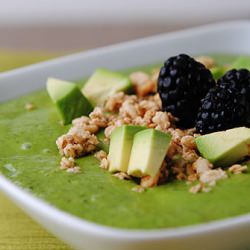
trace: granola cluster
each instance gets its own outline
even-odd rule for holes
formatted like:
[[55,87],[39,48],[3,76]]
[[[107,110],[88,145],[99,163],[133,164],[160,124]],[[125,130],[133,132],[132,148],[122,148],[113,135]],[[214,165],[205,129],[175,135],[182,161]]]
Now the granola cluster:
[[200,157],[193,163],[193,167],[196,173],[197,180],[200,182],[192,187],[188,190],[192,193],[196,193],[201,191],[205,192],[209,192],[213,186],[215,186],[217,181],[224,179],[228,177],[226,172],[220,168],[215,169],[211,169],[214,167],[213,166],[208,160]]
[[61,160],[60,165],[60,169],[65,170],[70,173],[79,173],[80,171],[80,167],[75,164],[75,162],[74,158],[70,157],[69,158],[63,157]]
[[[140,179],[140,185],[132,189],[137,192],[143,192],[146,188],[165,183],[174,179],[186,181],[191,186],[189,190],[191,193],[208,192],[219,180],[228,178],[229,173],[238,174],[247,171],[247,166],[235,164],[229,168],[228,172],[220,168],[213,169],[213,165],[207,160],[201,157],[196,149],[195,138],[200,135],[195,133],[195,129],[191,129],[181,130],[175,126],[177,119],[170,113],[161,111],[161,102],[159,96],[156,92],[156,84],[159,71],[155,70],[151,75],[141,72],[135,72],[130,75],[130,79],[134,86],[136,95],[128,95],[123,92],[119,92],[114,94],[108,98],[103,107],[96,107],[89,115],[89,117],[83,116],[72,121],[72,126],[67,133],[59,137],[56,142],[57,146],[62,157],[60,168],[73,173],[80,172],[80,167],[76,166],[75,159],[84,155],[95,152],[95,156],[100,162],[100,168],[107,170],[109,166],[107,154],[104,150],[97,151],[99,142],[96,135],[100,130],[104,130],[105,137],[104,142],[109,143],[111,133],[114,129],[125,124],[145,126],[149,128],[154,128],[172,135],[172,140],[164,161],[159,171],[155,177],[145,176]],[[113,175],[120,179],[131,179],[132,177],[123,172],[118,172]],[[198,58],[207,62],[207,68],[214,63],[206,58]]]
[[136,95],[140,97],[143,97],[149,95],[147,94],[155,93],[157,89],[157,81],[159,73],[159,71],[160,70],[156,69],[154,71],[153,69],[152,75],[147,74],[144,72],[135,72],[131,74],[130,75],[129,77],[135,89]]
[[211,69],[214,65],[215,67],[215,62],[213,58],[206,56],[198,56],[200,57],[196,57],[195,60],[203,64],[206,68]]
[[107,157],[108,156],[106,152],[102,150],[98,151],[97,151],[94,156],[100,161],[100,168],[107,169],[108,169],[109,163]]
[[104,131],[106,138],[110,138],[112,131],[117,127],[126,124],[145,126],[167,132],[168,128],[173,127],[174,123],[176,119],[170,113],[162,112],[160,100],[158,94],[142,97],[141,98],[135,95],[127,95],[122,92],[118,92],[120,93],[115,94],[109,98],[104,107],[105,112],[112,112],[113,115],[109,116],[108,121],[109,119],[108,125]]

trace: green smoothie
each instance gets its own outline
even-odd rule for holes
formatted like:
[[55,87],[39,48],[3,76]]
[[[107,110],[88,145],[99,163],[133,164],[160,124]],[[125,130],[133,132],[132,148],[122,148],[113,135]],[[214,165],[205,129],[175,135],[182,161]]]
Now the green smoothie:
[[[81,168],[81,173],[75,174],[66,172],[59,169],[59,165],[61,157],[55,144],[56,139],[68,130],[69,126],[62,126],[57,112],[46,91],[42,90],[23,97],[0,104],[0,172],[13,182],[54,206],[64,211],[92,222],[119,228],[138,229],[150,229],[176,227],[207,222],[239,215],[250,212],[250,174],[232,175],[228,179],[219,181],[214,189],[208,193],[193,194],[188,192],[190,186],[182,181],[174,181],[149,189],[142,193],[138,193],[131,190],[137,184],[133,181],[119,180],[106,171],[100,168],[98,160],[91,155],[78,159],[77,163]],[[233,61],[234,57],[230,56],[216,56],[217,61],[221,63]],[[24,107],[26,103],[33,103],[37,108],[28,112]],[[147,70],[152,69],[155,65],[140,69]]]

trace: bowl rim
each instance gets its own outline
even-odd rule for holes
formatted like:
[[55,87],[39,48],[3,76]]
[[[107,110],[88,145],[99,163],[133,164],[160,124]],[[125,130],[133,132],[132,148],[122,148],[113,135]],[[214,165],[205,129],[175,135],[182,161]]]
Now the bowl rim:
[[[13,183],[0,173],[0,191],[7,194],[12,200],[18,204],[23,204],[29,208],[42,214],[48,218],[55,221],[59,224],[65,225],[69,228],[77,229],[80,231],[87,231],[90,233],[109,238],[130,239],[145,239],[176,238],[187,237],[187,236],[219,231],[225,229],[231,229],[238,226],[250,225],[250,213],[242,215],[199,224],[174,228],[152,229],[126,229],[102,225],[75,216],[61,210],[36,197],[31,193]],[[193,34],[207,32],[208,30],[221,29],[230,27],[245,26],[250,27],[250,21],[235,21],[231,22],[224,22],[217,24],[207,25],[181,31],[173,32],[136,40],[131,42],[126,42],[121,44],[108,46],[106,47],[85,52],[78,53],[39,63],[3,73],[0,74],[0,85],[12,77],[18,77],[19,75],[28,74],[34,69],[39,70],[40,67],[49,67],[63,61],[61,62],[71,61],[80,58],[84,55],[97,54],[105,50],[111,50],[122,47],[132,46],[143,41],[149,43],[163,37],[176,37],[184,35],[192,36]]]
[[33,194],[28,191],[21,188],[9,180],[0,173],[0,190],[4,191],[12,200],[20,202],[27,205],[31,209],[42,211],[43,215],[52,220],[57,221],[57,223],[65,225],[69,228],[73,228],[82,231],[86,231],[107,238],[134,239],[146,239],[179,238],[200,234],[219,231],[225,229],[236,227],[236,226],[250,224],[250,213],[242,215],[214,221],[187,226],[183,226],[175,228],[149,229],[125,229],[103,225],[86,220],[63,211],[34,196]]

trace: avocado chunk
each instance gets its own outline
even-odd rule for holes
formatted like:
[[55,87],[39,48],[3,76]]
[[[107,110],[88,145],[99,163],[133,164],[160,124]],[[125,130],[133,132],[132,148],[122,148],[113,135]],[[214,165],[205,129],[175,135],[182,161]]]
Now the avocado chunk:
[[132,88],[132,84],[129,79],[129,78],[119,73],[110,71],[106,69],[97,69],[94,73],[88,80],[82,89],[82,93],[88,98],[93,106],[102,106],[104,103],[108,98],[108,97],[117,92],[122,91],[126,92]]
[[218,167],[225,167],[235,163],[243,158],[249,154],[250,136],[250,129],[245,127],[239,127],[224,131],[216,132],[204,135],[196,138],[195,141],[198,149],[202,156]]
[[91,105],[84,95],[81,92],[77,85],[73,83],[53,78],[48,78],[47,83],[47,90],[49,95],[53,101],[55,103],[58,110],[65,125],[71,123],[72,119],[76,118],[83,115],[88,115],[92,110],[93,109]]
[[130,155],[133,142],[134,135],[138,132],[144,129],[145,129],[145,127],[129,125],[124,125],[117,128],[112,132],[111,136],[109,152],[108,158],[109,160],[109,171],[111,172],[115,172],[119,171],[123,172],[127,172]]
[[244,68],[250,70],[250,57],[245,56],[241,56],[239,57],[235,60],[231,66],[231,68],[239,69],[243,69]]
[[171,139],[171,135],[154,129],[147,129],[137,133],[134,137],[133,145],[132,147],[128,170],[128,174],[137,177],[149,176],[154,177],[159,170],[166,155]]
[[109,151],[109,145],[110,144],[106,143],[105,138],[104,130],[100,130],[96,135],[98,139],[99,143],[96,145],[99,150],[102,150],[106,152],[107,154]]

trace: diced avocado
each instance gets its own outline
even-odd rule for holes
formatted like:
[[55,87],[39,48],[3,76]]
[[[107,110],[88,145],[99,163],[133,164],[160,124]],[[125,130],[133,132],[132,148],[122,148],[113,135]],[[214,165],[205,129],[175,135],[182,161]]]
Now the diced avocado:
[[82,93],[88,98],[93,106],[102,106],[104,103],[108,98],[108,97],[117,92],[122,91],[126,92],[132,88],[132,84],[129,79],[129,78],[119,73],[110,71],[106,69],[97,69],[94,73],[88,80],[82,89]]
[[108,157],[109,161],[109,171],[112,172],[120,171],[123,172],[127,172],[130,155],[133,142],[134,135],[138,132],[146,128],[145,127],[128,125],[124,125],[117,128],[113,131],[111,135],[109,153]]
[[134,137],[134,140],[132,148],[131,153],[128,170],[128,174],[137,177],[150,176],[154,177],[158,172],[165,157],[171,140],[171,135],[154,129],[147,129],[137,133]]
[[245,56],[241,56],[237,58],[231,66],[231,68],[240,69],[244,68],[250,70],[250,57]]
[[104,139],[105,139],[104,130],[100,130],[96,135],[98,139],[99,143],[97,144],[97,148],[106,152],[107,154],[109,151],[109,144],[106,143]]
[[69,124],[72,120],[73,119],[83,115],[88,115],[92,110],[93,109],[91,105],[84,95],[81,92],[77,85],[73,83],[53,78],[48,78],[47,83],[47,90],[49,95],[53,101],[56,105],[59,112],[63,120],[64,124]]
[[214,78],[214,79],[218,80],[220,78],[227,72],[228,68],[229,67],[221,66],[216,66],[210,69],[210,70]]
[[221,167],[228,166],[235,163],[243,158],[249,154],[250,136],[250,129],[245,127],[239,127],[224,131],[207,134],[196,138],[195,141],[198,149],[202,156],[208,160],[216,166]]

